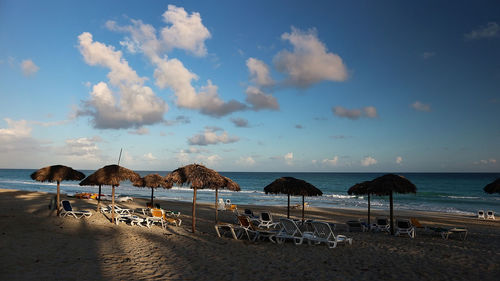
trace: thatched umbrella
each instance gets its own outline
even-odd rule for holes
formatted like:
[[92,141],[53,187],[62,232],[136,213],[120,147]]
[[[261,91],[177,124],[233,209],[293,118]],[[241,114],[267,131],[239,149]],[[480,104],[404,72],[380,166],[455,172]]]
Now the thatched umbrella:
[[496,179],[496,180],[489,184],[484,187],[484,191],[489,194],[498,193],[500,193],[500,178]]
[[106,166],[98,170],[83,180],[80,184],[82,186],[84,185],[99,186],[99,190],[98,205],[100,202],[101,185],[112,185],[112,204],[111,221],[114,222],[114,203],[115,187],[120,185],[120,182],[125,180],[136,181],[140,178],[140,175],[129,169],[114,164]]
[[31,179],[43,182],[45,181],[52,182],[57,181],[57,198],[56,196],[57,215],[59,215],[60,209],[59,211],[60,205],[60,182],[66,180],[82,180],[86,176],[82,173],[69,167],[62,165],[52,165],[54,166],[49,166],[42,168],[31,174]]
[[192,232],[195,233],[196,211],[196,197],[197,189],[205,189],[207,188],[216,190],[216,197],[215,201],[216,211],[216,221],[217,219],[218,189],[221,188],[225,188],[234,191],[239,191],[240,189],[238,184],[228,178],[221,175],[215,171],[198,164],[192,164],[176,169],[166,176],[166,181],[180,185],[190,185],[193,190],[192,223]]
[[153,199],[154,189],[157,188],[161,187],[166,188],[172,188],[172,183],[165,180],[165,177],[163,177],[158,174],[149,174],[145,176],[134,182],[133,183],[134,186],[139,187],[147,187],[151,188],[151,206],[153,206]]
[[270,184],[265,187],[264,190],[267,195],[268,193],[275,194],[288,194],[288,199],[287,218],[291,217],[290,216],[290,195],[298,196],[298,195],[302,196],[302,221],[304,221],[304,196],[321,196],[323,192],[311,184],[303,180],[290,177],[282,177],[277,179]]
[[366,182],[358,183],[349,188],[348,193],[350,195],[367,195],[368,197],[368,222],[368,226],[371,226],[370,219],[370,209],[371,205],[370,200],[370,196],[371,194],[368,188],[368,185],[369,181],[364,181]]
[[389,195],[390,201],[390,228],[391,234],[394,234],[393,211],[393,193],[399,193],[403,194],[410,193],[416,193],[417,187],[403,176],[391,174],[387,174],[374,179],[374,180],[363,183],[365,184],[369,193],[381,196]]

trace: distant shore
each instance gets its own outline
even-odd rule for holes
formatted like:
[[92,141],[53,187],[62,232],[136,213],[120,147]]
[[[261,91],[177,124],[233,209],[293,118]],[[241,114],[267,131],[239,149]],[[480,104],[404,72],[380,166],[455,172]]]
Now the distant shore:
[[[164,209],[180,211],[183,222],[180,227],[168,226],[166,230],[156,227],[151,228],[111,224],[101,213],[95,213],[96,200],[68,198],[75,209],[91,210],[93,214],[89,219],[59,218],[48,207],[52,193],[0,189],[0,226],[2,238],[0,244],[0,279],[7,280],[59,279],[64,280],[135,280],[142,279],[175,280],[283,280],[298,279],[325,280],[496,280],[500,273],[500,217],[495,221],[479,220],[472,216],[444,213],[395,210],[395,218],[417,217],[423,225],[446,227],[462,227],[468,230],[467,240],[452,235],[447,241],[432,232],[417,230],[417,238],[411,239],[407,236],[395,237],[382,233],[347,232],[345,221],[350,220],[366,219],[366,210],[308,207],[305,211],[305,218],[332,222],[337,225],[335,232],[354,238],[353,245],[329,249],[323,245],[278,245],[266,242],[237,241],[228,237],[218,238],[214,230],[214,204],[197,203],[197,233],[191,233],[191,202],[155,200]],[[240,212],[249,207],[256,213],[267,210],[273,214],[275,220],[286,215],[286,206],[253,206],[237,205]],[[129,202],[119,202],[121,206],[136,209],[145,207],[149,199],[136,198]],[[374,210],[372,214],[372,221],[378,216],[388,216],[388,210]],[[301,218],[301,208],[290,210],[293,218]],[[228,213],[220,212],[221,219]]]

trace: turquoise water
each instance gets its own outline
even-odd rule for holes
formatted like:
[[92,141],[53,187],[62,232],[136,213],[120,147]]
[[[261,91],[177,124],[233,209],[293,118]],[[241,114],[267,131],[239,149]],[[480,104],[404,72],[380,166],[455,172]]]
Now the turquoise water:
[[[487,184],[500,177],[500,173],[401,173],[417,186],[417,194],[395,195],[394,200],[395,208],[399,209],[433,211],[473,215],[478,209],[500,211],[500,195],[491,195],[484,193],[483,187]],[[219,197],[230,199],[234,204],[277,205],[286,205],[287,197],[278,195],[267,195],[263,192],[263,188],[277,178],[284,176],[291,176],[305,180],[322,190],[324,194],[320,197],[309,197],[305,199],[311,206],[362,209],[367,209],[367,197],[348,196],[347,192],[348,188],[356,183],[372,179],[384,174],[380,173],[279,173],[237,172],[220,172],[224,175],[236,181],[241,187],[241,192],[219,191]],[[36,170],[22,169],[0,169],[0,188],[34,191],[55,192],[55,183],[42,183],[31,180],[30,174]],[[155,198],[191,202],[192,198],[192,190],[187,187],[175,187],[169,190],[159,189],[155,191]],[[117,195],[140,197],[150,198],[150,189],[133,187],[130,182],[125,182],[116,189]],[[97,187],[80,187],[76,181],[68,181],[61,184],[62,193],[91,192],[97,192]],[[199,190],[197,200],[201,202],[214,202],[214,190]],[[388,201],[386,197],[372,197],[372,209],[388,209]],[[138,171],[142,176],[151,173],[166,175],[168,171]],[[292,197],[291,204],[301,203],[301,197]],[[105,186],[102,193],[110,194],[112,188]],[[82,170],[87,175],[94,172]]]

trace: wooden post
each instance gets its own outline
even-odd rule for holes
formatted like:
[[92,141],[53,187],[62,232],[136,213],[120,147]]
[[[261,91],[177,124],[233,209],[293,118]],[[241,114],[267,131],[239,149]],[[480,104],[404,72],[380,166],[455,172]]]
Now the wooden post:
[[192,232],[195,233],[196,215],[196,198],[197,190],[198,189],[194,188],[193,200],[192,213]]
[[218,188],[216,188],[215,191],[215,221],[217,224],[218,220]]
[[288,194],[288,202],[287,215],[288,220],[290,217],[290,194]]
[[97,208],[97,212],[101,211],[100,210],[100,206],[101,194],[101,185],[99,185],[98,201]]
[[114,223],[115,221],[114,215],[115,213],[115,187],[116,186],[112,185],[112,203],[111,218],[111,222]]
[[153,206],[154,201],[153,203],[153,197],[154,189],[155,188],[151,187],[152,192],[151,195],[151,205],[153,208],[154,204]]
[[391,190],[390,197],[390,231],[391,235],[394,235],[394,231],[393,214],[393,193]]
[[57,197],[56,195],[57,199],[55,200],[57,200],[56,204],[57,210],[57,215],[61,214],[60,213],[60,182],[58,179],[57,184]]
[[371,229],[370,216],[370,193],[368,193],[368,225],[369,229]]
[[302,222],[304,225],[304,210],[305,206],[304,199],[304,194],[302,197],[302,206],[303,204],[302,213]]

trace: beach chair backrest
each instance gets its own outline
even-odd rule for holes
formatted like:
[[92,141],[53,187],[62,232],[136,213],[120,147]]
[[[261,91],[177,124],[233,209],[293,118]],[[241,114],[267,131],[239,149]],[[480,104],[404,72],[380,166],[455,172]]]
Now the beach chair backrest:
[[161,209],[152,209],[151,212],[152,216],[155,217],[163,217],[163,213]]
[[248,218],[245,216],[238,216],[238,218],[240,225],[244,227],[245,228],[247,228],[251,226],[249,220],[248,222]]
[[226,203],[224,204],[231,205],[231,200],[230,199],[226,199]]
[[69,201],[65,200],[61,201],[63,208],[65,211],[69,212],[73,211],[72,208],[72,207]]
[[244,214],[248,216],[252,216],[253,218],[253,212],[249,209],[245,209],[244,212]]
[[407,229],[411,227],[411,225],[410,221],[406,220],[397,220],[396,223],[397,227],[400,228]]
[[388,225],[388,221],[387,218],[378,218],[377,221],[377,225]]
[[328,223],[314,221],[311,223],[314,229],[314,235],[324,239],[327,239],[331,236],[329,235],[333,235],[332,231]]
[[411,224],[419,228],[423,228],[423,225],[417,220],[419,219],[413,218],[410,219]]
[[270,213],[268,212],[262,212],[260,215],[261,220],[264,221],[272,221],[272,218]]
[[298,234],[302,237],[302,233],[294,221],[290,219],[282,218],[281,217],[280,222],[283,226],[284,229],[287,234],[292,236]]
[[487,212],[487,216],[492,216],[494,212],[490,210],[488,211]]

